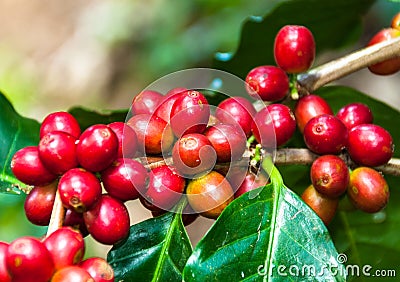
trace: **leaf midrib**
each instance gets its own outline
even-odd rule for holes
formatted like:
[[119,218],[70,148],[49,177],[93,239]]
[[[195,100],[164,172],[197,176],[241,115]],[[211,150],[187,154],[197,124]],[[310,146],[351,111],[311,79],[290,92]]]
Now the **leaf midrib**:
[[169,258],[169,254],[167,254],[167,250],[170,245],[173,235],[174,231],[174,227],[177,222],[180,218],[180,214],[184,207],[186,203],[185,199],[178,204],[179,205],[177,210],[173,217],[173,220],[172,220],[167,232],[164,242],[163,246],[160,252],[160,258],[157,263],[157,265],[154,272],[155,274],[151,280],[152,282],[159,281],[161,273],[161,270],[166,260],[168,256]]

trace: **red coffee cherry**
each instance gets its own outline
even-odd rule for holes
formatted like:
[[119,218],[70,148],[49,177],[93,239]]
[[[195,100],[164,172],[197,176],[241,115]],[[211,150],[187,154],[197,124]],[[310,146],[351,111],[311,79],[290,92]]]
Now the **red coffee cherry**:
[[337,154],[341,152],[345,147],[347,143],[348,135],[348,131],[346,127],[339,119],[334,116],[330,115],[321,115],[311,119],[306,125],[304,129],[304,140],[308,148],[312,151],[318,154]]
[[302,97],[297,101],[295,107],[294,112],[298,127],[301,132],[303,132],[305,126],[309,120],[316,116],[324,114],[328,114],[333,115],[333,112],[326,100],[321,97],[316,95],[311,94]]
[[183,136],[176,142],[172,150],[172,155],[173,163],[180,175],[192,176],[200,173],[204,173],[210,171],[214,166],[216,162],[217,158],[216,152],[209,139],[204,135],[196,133],[191,133]]
[[167,165],[162,165],[162,166],[154,168],[150,171],[150,175],[149,182],[147,190],[143,195],[144,199],[152,206],[145,206],[151,210],[169,210],[175,206],[178,202],[182,196],[186,183],[184,178],[180,176],[175,168]]
[[82,213],[74,212],[76,211],[70,209],[66,209],[65,215],[64,217],[63,226],[70,227],[76,230],[79,230],[83,237],[85,237],[90,234],[89,233],[84,222],[83,215]]
[[95,282],[95,281],[87,271],[79,266],[74,265],[72,266],[68,266],[58,270],[53,276],[51,280],[51,282]]
[[234,193],[230,184],[223,175],[214,171],[212,171],[207,174],[195,179],[191,180],[188,185],[186,191],[188,202],[194,211],[208,218],[217,218],[229,203],[232,202]]
[[39,155],[38,146],[28,146],[17,151],[13,156],[11,162],[11,169],[16,178],[22,182],[28,185],[41,186],[47,185],[55,180],[57,176],[48,170],[40,159]]
[[160,103],[154,113],[157,116],[161,118],[168,123],[170,123],[170,116],[172,109],[172,107],[175,102],[179,96],[189,90],[185,88],[177,87],[179,88],[174,88],[167,92],[167,93],[160,102]]
[[281,68],[273,66],[260,66],[250,70],[246,77],[246,89],[249,95],[256,99],[260,99],[260,98],[264,101],[270,101],[270,102],[282,100],[287,94],[289,90],[289,79],[285,72]]
[[170,126],[166,121],[155,115],[140,114],[133,117],[129,119],[127,123],[136,133],[138,140],[139,146],[138,148],[141,153],[154,154],[159,154],[163,152],[168,152],[172,146],[174,141],[174,136]]
[[315,57],[315,41],[313,35],[309,29],[303,26],[293,25],[286,25],[279,30],[275,38],[274,45],[274,54],[275,60],[278,66],[288,73],[299,73],[308,70],[311,66]]
[[78,166],[78,163],[76,149],[76,145],[77,139],[71,135],[67,133],[59,131],[52,131],[43,136],[39,143],[38,149],[39,151],[39,156],[44,165],[54,174],[61,175],[70,169]]
[[148,173],[146,169],[142,164],[135,160],[131,159],[126,159],[120,158],[115,161],[111,166],[102,172],[101,177],[104,187],[108,193],[110,195],[122,201],[125,201],[137,199],[139,196],[139,192],[144,190],[149,177]]
[[79,265],[79,266],[87,271],[91,276],[94,280],[96,282],[114,282],[114,272],[112,268],[107,262],[107,261],[102,258],[96,257],[92,257],[82,261]]
[[32,237],[20,237],[9,244],[6,253],[6,264],[9,272],[12,277],[12,281],[39,282],[48,282],[52,276],[55,269],[51,254],[49,253],[44,244],[37,239]]
[[61,200],[63,204],[66,208],[72,209],[77,212],[81,213],[92,208],[100,198],[102,189],[100,182],[95,175],[90,172],[80,168],[74,168],[65,173],[60,179],[58,185]]
[[369,124],[373,122],[373,117],[372,113],[370,109],[367,105],[360,103],[351,103],[341,108],[336,115],[345,125],[349,130],[352,128],[357,125],[364,124]]
[[119,145],[117,136],[116,135],[111,128],[106,125],[101,124],[97,124],[91,126],[84,131],[81,135],[76,149],[78,162],[84,168],[88,170],[93,172],[97,172],[103,170],[109,166],[117,158],[118,154],[118,149]]
[[260,173],[256,174],[251,172],[247,172],[243,181],[237,181],[241,183],[238,183],[234,181],[233,182],[231,178],[228,179],[231,185],[235,192],[234,197],[237,198],[245,193],[260,187],[262,187],[268,184],[269,180],[268,179],[264,173]]
[[210,110],[209,105],[207,100],[203,94],[197,91],[189,90],[184,93],[178,95],[181,96],[177,98],[171,109],[170,122],[173,133],[174,132],[175,136],[180,137],[185,134],[192,133],[202,133],[206,129],[210,116]]
[[107,125],[113,130],[113,131],[116,135],[118,139],[118,158],[133,158],[135,155],[138,149],[138,142],[136,134],[134,130],[123,122],[114,122]]
[[288,106],[281,104],[271,104],[264,108],[255,115],[254,122],[252,127],[252,131],[258,143],[260,143],[263,147],[268,148],[273,147],[274,139],[276,139],[276,147],[283,145],[290,140],[294,133],[296,129],[296,121],[293,113]]
[[[391,59],[369,66],[368,69],[373,73],[379,75],[390,75],[395,73],[400,70],[400,57],[395,58]],[[393,28],[386,28],[376,33],[366,46],[371,46],[378,43],[394,39],[400,37],[400,30]]]
[[253,118],[257,112],[251,102],[246,99],[242,97],[231,97],[222,101],[218,106],[215,111],[215,116],[221,123],[232,124],[235,126],[239,126],[243,131],[245,133],[246,137],[250,137],[251,133],[251,126],[253,122]]
[[387,183],[381,174],[375,170],[371,168],[365,167],[357,167],[350,175],[350,181],[349,186],[347,192],[348,197],[355,207],[365,212],[372,213],[378,212],[383,209],[386,205],[389,199],[389,188]]
[[241,129],[236,127],[233,125],[220,123],[207,128],[204,134],[209,140],[217,155],[217,162],[230,162],[238,160],[241,158],[246,148],[246,137]]
[[122,202],[108,195],[102,195],[96,205],[90,210],[84,213],[84,220],[89,232],[94,239],[103,244],[112,245],[126,238],[129,234],[130,220],[127,208],[125,206]]
[[385,164],[390,160],[393,155],[394,150],[393,139],[389,132],[380,126],[372,124],[364,124],[353,127],[349,132],[348,141],[348,152],[353,161],[361,165],[368,166],[377,166]]
[[69,112],[55,112],[50,114],[46,116],[41,125],[40,130],[40,139],[45,135],[50,132],[57,131],[61,131],[69,134],[76,138],[79,138],[81,131],[78,121]]
[[329,197],[334,198],[338,197],[344,193],[347,189],[349,182],[349,172],[348,168],[346,164],[340,157],[333,155],[325,155],[316,159],[313,163],[311,167],[310,175],[312,183],[315,189],[319,192]]
[[154,112],[157,108],[164,96],[160,93],[156,91],[150,90],[145,90],[141,92],[136,96],[135,96],[132,102],[131,112],[135,115],[138,114],[153,114]]
[[56,193],[57,185],[57,181],[45,186],[36,186],[30,191],[25,200],[24,204],[24,208],[27,219],[32,223],[36,225],[43,226],[47,226],[50,220]]
[[85,249],[85,244],[81,233],[69,227],[63,227],[58,229],[45,238],[46,239],[42,242],[50,253],[52,257],[56,270],[63,268],[67,266],[72,265],[79,263],[82,259],[84,255]]
[[338,207],[339,199],[337,198],[331,198],[320,193],[311,185],[305,189],[301,196],[303,200],[321,219],[326,226],[331,222],[335,215]]
[[4,242],[0,242],[0,281],[5,282],[12,282],[12,280],[7,268],[6,261],[6,252],[8,248],[9,244],[8,244]]

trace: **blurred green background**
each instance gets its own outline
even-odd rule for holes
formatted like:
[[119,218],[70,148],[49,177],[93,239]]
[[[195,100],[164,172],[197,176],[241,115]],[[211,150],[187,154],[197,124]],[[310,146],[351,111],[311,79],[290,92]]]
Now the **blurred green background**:
[[[0,5],[0,87],[20,114],[40,120],[50,112],[67,109],[77,104],[91,108],[115,109],[128,108],[133,97],[153,81],[171,72],[194,67],[211,67],[215,52],[234,51],[240,38],[241,23],[250,15],[262,16],[277,3],[282,1],[236,0],[227,1],[207,0],[180,1],[176,0],[110,0],[106,1],[50,0],[2,0]],[[11,195],[0,195],[0,204],[2,208],[0,215],[0,240],[9,241],[23,235],[42,235],[45,229],[35,228],[26,222],[22,207],[23,197]],[[399,86],[400,75],[375,78],[372,84],[366,69],[343,79],[338,83],[355,86],[360,90],[387,102],[398,108],[400,104]],[[400,4],[385,0],[378,0],[365,18],[365,30],[358,47],[363,46],[373,34],[383,27],[388,26],[393,15],[400,10]],[[328,53],[318,58],[320,62],[345,54],[349,50],[343,50],[339,53]],[[140,211],[134,222],[140,221],[147,213]],[[130,209],[137,210],[137,204],[133,203]]]

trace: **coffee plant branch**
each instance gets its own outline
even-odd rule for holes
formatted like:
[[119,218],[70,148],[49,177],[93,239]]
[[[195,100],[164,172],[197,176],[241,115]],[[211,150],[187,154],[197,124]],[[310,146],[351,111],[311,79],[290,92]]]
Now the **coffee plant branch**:
[[297,86],[299,94],[302,95],[313,92],[319,88],[327,84],[343,77],[349,74],[357,71],[361,69],[380,62],[397,57],[400,57],[400,37],[394,39],[381,42],[365,48],[356,51],[338,59],[329,62],[312,69],[305,73],[299,74],[297,77]]
[[[361,49],[350,54],[317,67],[305,73],[297,75],[297,88],[300,95],[311,93],[324,85],[357,71],[370,65],[396,57],[400,57],[400,37],[392,40],[386,41]],[[319,156],[306,149],[295,149],[285,148],[276,150],[275,165],[295,164],[306,165],[310,165]],[[48,236],[63,225],[65,211],[63,207],[58,193],[57,192],[47,233]],[[393,158],[386,164],[375,168],[385,174],[400,176],[400,159]],[[171,160],[154,157],[148,157],[141,160],[148,164],[145,166],[150,169],[167,163],[171,163]],[[246,151],[243,160],[230,165],[238,166],[249,166],[249,152]],[[346,154],[339,155],[345,160],[349,167],[354,167],[356,166]],[[230,164],[217,164],[215,168],[228,167]]]

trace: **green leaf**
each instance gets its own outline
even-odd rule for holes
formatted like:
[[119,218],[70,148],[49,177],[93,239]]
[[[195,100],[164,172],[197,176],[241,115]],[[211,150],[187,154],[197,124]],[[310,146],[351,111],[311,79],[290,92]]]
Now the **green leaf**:
[[249,17],[242,26],[240,43],[234,55],[231,53],[218,53],[215,58],[214,62],[214,66],[218,69],[224,70],[244,78],[250,69],[260,65],[269,64],[275,64],[273,53],[273,46],[275,35],[281,27],[287,24],[303,25],[309,28],[314,35],[316,43],[316,51],[320,52],[331,49],[339,48],[354,42],[360,37],[362,28],[361,23],[361,16],[367,12],[370,7],[375,1],[373,0],[338,0],[334,1],[322,0],[293,0],[291,1],[282,1],[272,10],[263,17]]
[[16,179],[11,170],[10,163],[15,152],[20,149],[27,146],[37,145],[39,141],[39,134],[40,124],[35,120],[23,117],[17,113],[11,104],[4,95],[0,92],[0,160],[1,165],[0,180],[0,192],[10,192],[19,193],[18,187],[22,188],[27,186]]
[[79,123],[82,130],[83,130],[94,124],[106,124],[118,121],[124,122],[129,111],[124,109],[120,110],[94,110],[83,107],[73,107],[68,110],[69,114],[70,113],[77,119]]
[[108,254],[107,259],[114,269],[116,281],[182,281],[182,272],[188,258],[192,251],[192,247],[182,221],[180,213],[168,213],[159,217],[149,219],[130,227],[130,235],[126,241],[113,247]]
[[226,281],[229,276],[229,281],[259,281],[263,280],[284,281],[345,281],[344,267],[336,261],[338,255],[325,226],[310,208],[293,192],[284,186],[275,169],[275,176],[271,175],[272,183],[260,189],[260,193],[255,196],[254,191],[243,195],[231,203],[223,212],[209,231],[197,245],[188,261],[183,273],[185,281]]

